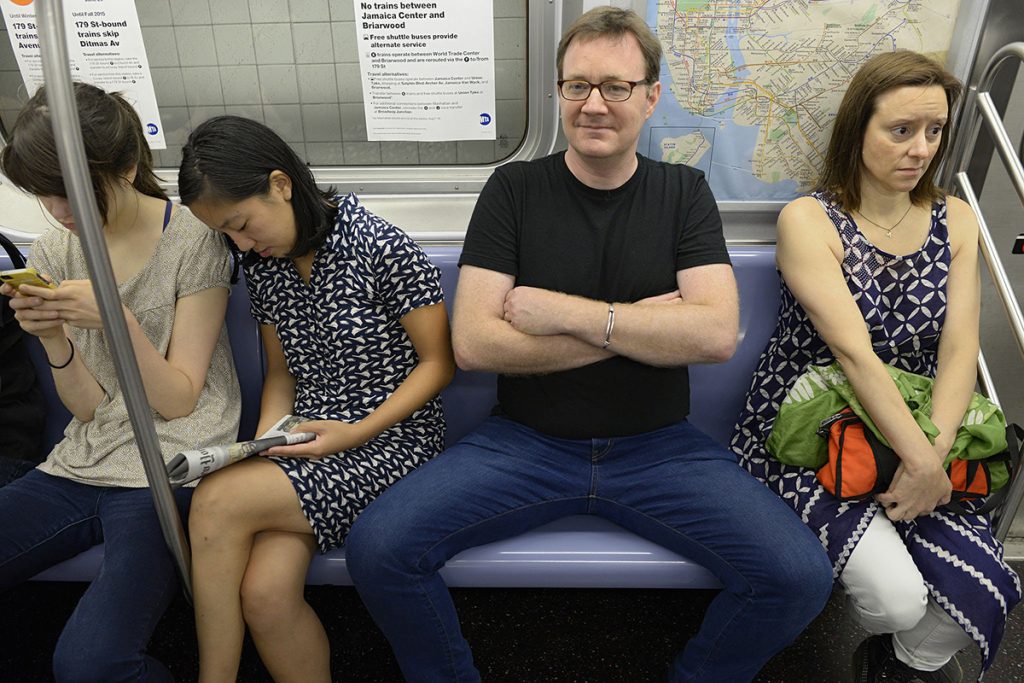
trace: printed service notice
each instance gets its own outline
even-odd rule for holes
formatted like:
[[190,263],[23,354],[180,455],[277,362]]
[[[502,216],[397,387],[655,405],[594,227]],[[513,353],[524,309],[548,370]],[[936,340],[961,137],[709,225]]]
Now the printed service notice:
[[[151,149],[166,149],[165,140],[134,0],[64,0],[65,34],[68,45],[69,63],[73,80],[87,82],[110,92],[119,92],[136,108]],[[29,94],[33,94],[44,82],[37,27],[33,0],[0,0],[7,28],[23,81]]]
[[496,140],[494,74],[493,3],[476,0],[354,0],[356,27],[368,141]]

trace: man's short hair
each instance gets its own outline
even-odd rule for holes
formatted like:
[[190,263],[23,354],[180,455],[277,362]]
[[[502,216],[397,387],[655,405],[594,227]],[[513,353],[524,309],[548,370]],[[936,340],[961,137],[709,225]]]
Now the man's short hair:
[[613,7],[597,7],[585,13],[574,22],[567,30],[559,43],[556,60],[558,79],[563,78],[563,69],[564,57],[570,43],[577,39],[585,41],[603,37],[611,37],[620,38],[628,32],[636,37],[645,61],[645,81],[649,84],[657,82],[659,78],[662,49],[657,38],[641,17],[631,10],[625,10]]

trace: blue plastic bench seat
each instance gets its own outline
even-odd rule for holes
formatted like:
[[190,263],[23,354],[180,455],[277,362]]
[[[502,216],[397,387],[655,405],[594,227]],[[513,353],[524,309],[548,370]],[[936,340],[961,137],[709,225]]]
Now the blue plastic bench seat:
[[[704,568],[595,516],[571,516],[512,538],[466,550],[450,560],[442,572],[449,585],[460,587],[558,587],[715,588],[721,584]],[[691,421],[724,444],[728,442],[760,353],[776,325],[779,286],[772,247],[735,247],[730,249],[741,298],[740,338],[736,355],[726,363],[691,367]],[[258,327],[248,314],[248,297],[241,282],[234,289],[228,309],[228,328],[243,395],[241,437],[250,438],[256,424],[264,367]],[[442,394],[448,423],[448,443],[454,443],[488,415],[495,401],[495,375],[460,371]],[[91,580],[97,573],[103,550],[99,545],[35,576],[37,580],[72,581]],[[350,585],[342,548],[314,558],[306,581],[320,585]],[[69,416],[57,398],[45,360],[38,349],[35,360],[47,394],[49,412],[46,433],[50,445],[60,438]],[[453,298],[457,277],[458,247],[430,247],[426,252],[440,269],[449,307]]]
[[[449,560],[441,572],[447,584],[454,587],[643,588],[720,588],[720,582],[702,566],[637,536],[606,520],[592,515],[576,515],[557,520],[515,537],[468,549]],[[342,550],[335,550],[315,559],[307,576],[307,584],[351,585]]]

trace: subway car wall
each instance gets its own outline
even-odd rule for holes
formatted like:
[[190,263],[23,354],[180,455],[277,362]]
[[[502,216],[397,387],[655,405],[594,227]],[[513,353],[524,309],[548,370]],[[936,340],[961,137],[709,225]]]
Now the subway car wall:
[[[369,135],[358,49],[358,1],[308,0],[292,3],[137,0],[136,6],[167,146],[153,151],[160,181],[174,198],[182,147],[191,129],[212,116],[234,113],[272,126],[310,166],[320,186],[356,193],[368,208],[406,231],[433,254],[456,259],[479,192],[496,167],[566,149],[559,116],[555,48],[563,29],[586,10],[604,3],[587,0],[493,0],[494,140],[375,140]],[[661,100],[642,132],[638,152],[653,159],[694,166],[705,174],[717,200],[731,253],[759,259],[773,250],[781,206],[812,188],[842,91],[861,63],[877,52],[903,48],[930,53],[972,86],[997,50],[1024,37],[1018,0],[946,0],[909,4],[900,0],[855,0],[842,4],[797,0],[760,3],[681,3],[674,0],[622,0],[608,4],[634,9],[655,32],[662,46]],[[453,589],[465,633],[485,681],[663,681],[674,656],[695,632],[717,589],[711,584],[680,590],[633,585],[610,591],[600,578],[594,584],[488,583],[486,579]],[[0,679],[15,681],[51,680],[51,657],[62,627],[87,583],[37,580],[0,592]],[[350,585],[311,581],[306,595],[328,631],[335,680],[386,681],[402,679],[389,647]],[[838,589],[819,618],[754,679],[759,682],[850,681],[849,660],[865,633],[853,623]],[[1012,177],[984,131],[965,167],[978,193],[981,209],[1016,301],[1024,287],[1024,258],[1010,254],[1024,211]],[[1024,423],[1024,358],[984,260],[982,264],[982,348],[1007,420]],[[180,680],[194,680],[198,661],[191,607],[179,596],[158,627],[150,650]],[[55,225],[38,202],[0,176],[0,229],[27,252],[36,236]],[[1024,73],[1009,61],[996,78],[991,92],[1017,154],[1024,143]],[[7,131],[29,95],[6,26],[0,36],[0,132]],[[984,680],[997,683],[1024,680],[1024,660],[1017,645],[1024,636],[1024,621],[1013,612],[999,658]],[[1006,539],[1006,555],[1018,573],[1024,566],[1024,518],[1019,513]],[[239,681],[271,681],[251,642],[246,641]],[[980,662],[975,651],[961,658],[967,681],[978,674]],[[755,296],[740,305],[764,301],[775,307],[777,299]],[[761,312],[743,311],[744,320],[760,320]],[[755,277],[775,277],[770,266]],[[752,292],[769,279],[750,283]]]

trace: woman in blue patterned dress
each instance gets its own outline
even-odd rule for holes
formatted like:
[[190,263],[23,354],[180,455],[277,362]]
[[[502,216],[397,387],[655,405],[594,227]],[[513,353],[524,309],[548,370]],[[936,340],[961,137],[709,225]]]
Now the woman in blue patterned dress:
[[389,485],[443,449],[444,420],[437,395],[455,373],[448,326],[437,270],[409,237],[388,222],[368,212],[353,195],[339,196],[319,190],[309,169],[275,133],[258,122],[231,116],[213,118],[195,129],[184,148],[178,184],[182,199],[203,222],[230,238],[247,256],[243,264],[255,319],[260,323],[267,364],[258,434],[289,413],[309,419],[294,430],[316,433],[314,442],[267,450],[268,458],[250,458],[204,478],[194,497],[190,526],[201,681],[235,681],[246,622],[266,667],[277,681],[330,681],[329,648],[324,628],[304,598],[305,577],[312,555],[341,545],[356,515]]
[[[874,635],[861,644],[854,657],[855,681],[958,680],[963,676],[954,654],[973,641],[981,648],[984,671],[994,659],[1009,611],[1020,599],[1019,579],[1003,560],[1003,550],[985,516],[960,516],[938,508],[950,498],[951,486],[942,467],[975,385],[979,337],[978,223],[968,204],[940,192],[932,182],[947,141],[950,111],[961,91],[961,84],[936,63],[916,53],[901,51],[870,58],[853,78],[837,114],[819,190],[784,207],[778,221],[777,263],[783,281],[779,324],[763,354],[731,443],[746,468],[786,500],[822,540],[860,625]],[[810,365],[826,365],[839,361],[861,403],[902,460],[890,490],[864,502],[840,502],[819,485],[813,470],[783,465],[766,452],[765,443],[788,388]],[[933,445],[914,420],[882,364],[935,378],[931,419],[942,432]]]

